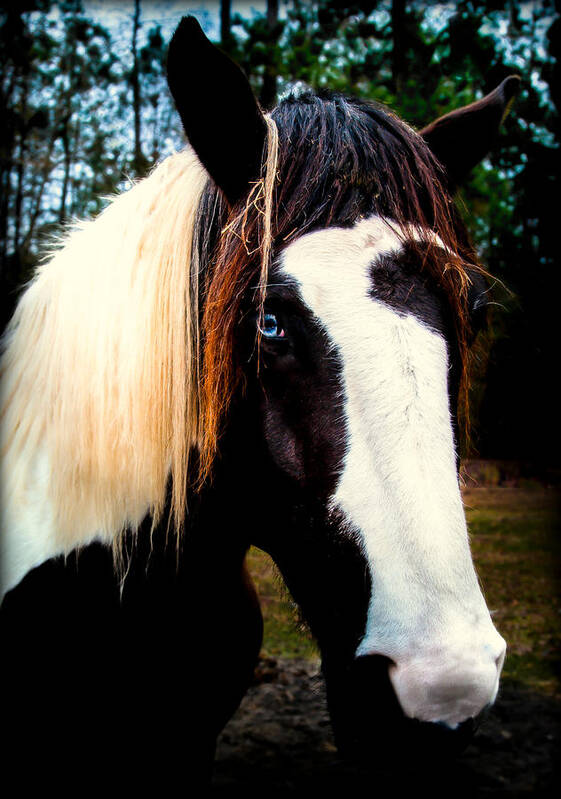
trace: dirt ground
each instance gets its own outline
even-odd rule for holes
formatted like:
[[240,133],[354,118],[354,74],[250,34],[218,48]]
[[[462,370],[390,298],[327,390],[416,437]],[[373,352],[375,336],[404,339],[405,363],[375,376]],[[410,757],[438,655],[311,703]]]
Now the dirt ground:
[[561,701],[535,693],[510,682],[504,683],[497,703],[465,753],[453,764],[442,764],[442,774],[411,774],[405,761],[402,774],[384,774],[373,756],[373,767],[367,770],[342,762],[333,743],[319,663],[306,660],[271,658],[260,662],[255,682],[219,740],[212,794],[227,796],[243,792],[245,796],[315,795],[319,790],[346,791],[348,796],[387,796],[406,779],[409,793],[411,787],[430,792],[429,796],[468,797],[560,796],[560,743]]

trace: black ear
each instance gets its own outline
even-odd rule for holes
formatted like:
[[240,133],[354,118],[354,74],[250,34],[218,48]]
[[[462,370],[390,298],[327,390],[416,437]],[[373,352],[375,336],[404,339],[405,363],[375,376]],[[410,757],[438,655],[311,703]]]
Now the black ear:
[[180,115],[186,135],[200,160],[232,206],[247,192],[251,181],[259,177],[263,150],[267,135],[267,125],[247,79],[239,67],[208,40],[195,17],[183,17],[169,45],[167,61],[168,84]]
[[444,115],[420,131],[420,134],[425,140],[434,154],[446,169],[451,189],[457,187],[476,164],[482,160],[492,147],[502,122],[506,116],[519,89],[520,78],[514,75],[507,78],[493,91],[480,100]]

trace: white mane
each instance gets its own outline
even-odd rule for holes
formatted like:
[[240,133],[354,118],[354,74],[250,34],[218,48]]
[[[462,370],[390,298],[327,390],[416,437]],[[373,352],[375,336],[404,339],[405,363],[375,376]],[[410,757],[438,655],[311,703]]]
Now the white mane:
[[172,504],[176,520],[183,514],[188,451],[199,439],[197,369],[198,336],[196,266],[191,269],[193,231],[198,203],[208,176],[190,149],[166,159],[151,175],[114,199],[94,221],[77,224],[29,285],[6,332],[1,363],[1,543],[3,592],[16,584],[29,569],[46,559],[97,538],[115,544],[124,528],[136,528],[149,511],[157,519],[163,508],[170,471],[174,475]]

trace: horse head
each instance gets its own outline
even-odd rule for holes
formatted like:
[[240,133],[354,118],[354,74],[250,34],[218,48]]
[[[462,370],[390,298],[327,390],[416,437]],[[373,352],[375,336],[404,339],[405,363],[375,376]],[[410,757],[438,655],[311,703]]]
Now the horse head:
[[[188,139],[211,178],[209,193],[223,208],[222,236],[233,232],[205,289],[215,310],[207,324],[207,345],[215,331],[232,351],[230,416],[219,443],[233,464],[231,480],[245,488],[250,541],[271,553],[318,641],[335,731],[341,745],[367,752],[394,738],[455,744],[464,742],[477,719],[496,699],[506,644],[494,627],[473,566],[458,479],[458,399],[464,392],[468,351],[488,285],[452,203],[451,191],[489,150],[519,81],[508,77],[495,91],[470,106],[451,112],[417,133],[381,106],[333,94],[291,96],[265,117],[240,69],[208,41],[193,18],[185,18],[180,25],[169,48],[168,79]],[[269,232],[266,264],[257,257]]]

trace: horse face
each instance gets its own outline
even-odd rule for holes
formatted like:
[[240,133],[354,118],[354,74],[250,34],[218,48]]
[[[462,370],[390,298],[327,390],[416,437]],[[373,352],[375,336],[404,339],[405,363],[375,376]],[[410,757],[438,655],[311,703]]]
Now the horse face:
[[[248,417],[262,425],[254,441],[258,452],[265,441],[265,464],[243,440],[258,470],[238,476],[243,486],[253,479],[260,527],[253,539],[274,556],[321,645],[334,722],[364,738],[369,736],[368,721],[374,712],[440,731],[461,728],[495,698],[505,646],[492,624],[472,565],[458,483],[452,413],[456,397],[455,349],[445,308],[433,291],[407,271],[408,254],[395,232],[378,218],[366,218],[349,228],[319,229],[296,240],[281,253],[273,271],[260,344],[261,370]],[[187,135],[198,156],[231,207],[237,208],[258,176],[269,128],[247,82],[237,67],[207,41],[194,19],[184,19],[173,37],[168,56],[168,81]],[[513,75],[481,100],[436,120],[419,133],[441,165],[448,190],[453,190],[490,149],[519,84]],[[386,679],[394,688],[389,700],[375,690]],[[322,209],[334,186],[328,184],[324,196],[308,198]],[[317,139],[313,134],[301,136],[300,150]],[[299,226],[313,224],[305,212]],[[197,73],[196,86],[184,78]],[[387,162],[375,174],[387,174]]]
[[421,279],[411,251],[383,220],[374,216],[346,229],[333,228],[307,234],[287,247],[278,259],[262,322],[261,417],[269,453],[290,514],[264,544],[273,554],[321,645],[334,718],[351,729],[375,695],[374,678],[386,673],[399,706],[387,705],[391,715],[458,728],[494,701],[506,646],[491,622],[472,563],[459,487],[450,396],[455,394],[454,343],[446,308],[436,292]]

